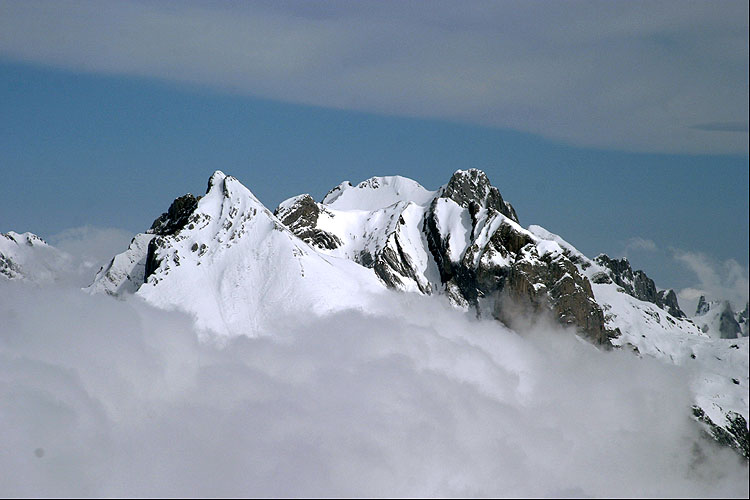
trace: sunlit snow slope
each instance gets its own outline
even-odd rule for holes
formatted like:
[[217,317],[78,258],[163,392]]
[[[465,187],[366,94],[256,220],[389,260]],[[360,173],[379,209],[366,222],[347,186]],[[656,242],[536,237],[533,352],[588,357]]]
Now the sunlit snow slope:
[[270,334],[283,327],[283,318],[290,312],[318,315],[350,308],[367,310],[377,306],[381,296],[395,291],[447,296],[456,307],[492,316],[514,328],[519,316],[548,315],[603,349],[620,348],[684,367],[690,375],[697,416],[714,435],[724,429],[735,429],[725,436],[728,444],[742,449],[742,437],[735,432],[748,421],[748,337],[723,339],[708,335],[682,314],[676,302],[666,307],[651,280],[638,270],[638,279],[658,301],[642,300],[616,283],[628,285],[598,258],[592,261],[560,237],[538,226],[521,227],[515,212],[480,170],[457,171],[446,184],[433,192],[404,177],[374,177],[355,186],[346,181],[330,191],[320,203],[307,194],[288,199],[272,213],[238,180],[218,171],[211,177],[205,197],[180,197],[149,231],[135,236],[129,248],[100,270],[89,290],[124,296],[132,293],[159,307],[191,313],[200,329],[228,336]]

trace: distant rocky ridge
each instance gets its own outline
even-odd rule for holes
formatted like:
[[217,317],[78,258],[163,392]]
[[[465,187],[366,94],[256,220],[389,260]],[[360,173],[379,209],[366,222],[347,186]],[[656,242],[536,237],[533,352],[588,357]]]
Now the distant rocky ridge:
[[703,332],[725,339],[733,339],[741,337],[747,337],[749,333],[748,302],[742,311],[735,311],[730,302],[725,300],[715,301],[708,301],[705,296],[701,296],[698,302],[695,315],[693,319]]
[[610,279],[630,295],[640,300],[653,303],[665,310],[671,315],[677,318],[685,318],[688,316],[680,309],[675,291],[671,289],[658,291],[654,282],[641,270],[633,270],[627,258],[613,259],[602,253],[594,259],[599,264],[607,268],[607,273],[593,278],[605,282]]
[[29,232],[20,234],[12,231],[7,233],[0,233],[0,279],[21,280],[38,283],[45,283],[54,282],[70,262],[72,258],[65,253],[49,245],[41,237]]

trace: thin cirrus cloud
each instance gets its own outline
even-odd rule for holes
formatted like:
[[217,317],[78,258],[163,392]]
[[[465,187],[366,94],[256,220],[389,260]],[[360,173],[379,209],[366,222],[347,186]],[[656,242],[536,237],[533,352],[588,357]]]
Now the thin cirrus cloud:
[[745,2],[476,2],[460,4],[453,2],[255,2],[251,3],[73,2],[4,2],[0,6],[0,58],[97,73],[137,76],[205,86],[252,96],[325,107],[413,117],[442,119],[529,132],[570,144],[600,148],[647,152],[747,154],[748,72],[748,11]]

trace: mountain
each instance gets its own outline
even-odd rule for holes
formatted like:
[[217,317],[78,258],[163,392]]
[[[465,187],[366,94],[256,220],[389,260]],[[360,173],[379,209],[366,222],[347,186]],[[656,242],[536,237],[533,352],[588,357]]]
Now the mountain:
[[609,346],[615,332],[606,328],[602,311],[594,299],[589,282],[556,242],[546,240],[521,227],[512,205],[505,201],[483,172],[474,169],[455,173],[447,184],[435,191],[428,191],[414,182],[398,177],[375,177],[361,183],[355,188],[347,183],[337,186],[318,204],[307,194],[281,203],[274,214],[299,237],[324,254],[350,259],[369,269],[389,288],[426,294],[443,293],[458,307],[485,311],[510,325],[524,312],[531,314],[548,311],[564,324],[573,326],[596,344]]
[[134,294],[161,308],[182,310],[192,315],[200,329],[224,336],[272,334],[280,328],[279,319],[291,314],[321,315],[351,308],[367,310],[377,306],[385,295],[395,292],[445,296],[455,307],[497,320],[521,332],[526,324],[547,316],[603,350],[623,349],[685,367],[693,376],[694,414],[716,438],[748,455],[748,338],[722,339],[698,327],[680,308],[674,290],[659,290],[643,271],[633,271],[628,261],[602,255],[590,260],[567,241],[539,226],[522,227],[514,209],[480,169],[459,170],[441,187],[431,192],[414,181],[400,176],[374,177],[356,185],[346,182],[337,185],[319,203],[307,193],[287,199],[271,212],[239,181],[218,171],[211,176],[205,196],[186,195],[176,199],[148,230],[135,236],[129,247],[99,271],[87,291],[123,297]]
[[725,300],[713,301],[707,301],[705,296],[701,296],[699,300],[693,320],[701,329],[705,333],[713,337],[725,339],[734,339],[748,336],[748,306],[747,302],[742,312],[734,310],[730,302]]
[[72,260],[71,256],[51,246],[40,237],[32,233],[28,232],[21,234],[12,231],[7,233],[0,233],[0,279],[23,280],[40,284],[52,283],[58,279],[60,273],[68,267]]
[[606,276],[598,278],[607,282],[607,277],[613,282],[622,288],[624,292],[640,300],[653,303],[665,310],[672,316],[676,318],[687,318],[686,314],[680,309],[675,292],[671,289],[658,291],[653,280],[648,277],[643,270],[633,271],[627,258],[617,259],[612,259],[605,254],[601,254],[594,259],[597,263],[606,268]]
[[167,212],[158,218],[149,230],[134,237],[128,249],[100,270],[87,290],[115,295],[135,293],[154,305],[167,309],[179,309],[194,316],[198,328],[224,335],[254,335],[273,331],[277,318],[293,311],[317,314],[366,305],[370,296],[385,292],[385,287],[368,271],[350,260],[321,254],[298,238],[258,201],[256,197],[236,179],[217,170],[211,177],[206,195],[196,198],[189,194],[175,200]]

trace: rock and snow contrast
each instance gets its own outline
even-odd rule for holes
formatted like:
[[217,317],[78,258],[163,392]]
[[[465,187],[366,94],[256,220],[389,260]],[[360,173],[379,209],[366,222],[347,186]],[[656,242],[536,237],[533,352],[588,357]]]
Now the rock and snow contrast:
[[177,199],[147,232],[135,236],[129,248],[100,270],[88,290],[122,296],[134,293],[158,307],[181,310],[192,315],[200,328],[226,336],[259,335],[271,331],[275,319],[294,309],[318,315],[348,308],[377,308],[378,297],[390,290],[427,295],[445,295],[454,306],[496,319],[513,328],[533,317],[547,315],[603,349],[626,348],[635,353],[694,368],[695,413],[716,436],[748,455],[748,340],[737,320],[747,313],[730,314],[717,305],[706,307],[699,326],[683,313],[673,290],[659,290],[643,271],[633,271],[628,261],[601,255],[591,260],[561,238],[538,226],[521,227],[515,211],[481,170],[456,171],[446,184],[433,192],[404,177],[374,177],[354,186],[347,181],[332,189],[320,203],[305,193],[282,202],[272,214],[239,180],[218,171],[212,175],[206,196],[186,195]]
[[692,319],[700,328],[703,332],[712,337],[726,339],[734,339],[740,337],[747,337],[749,324],[748,313],[748,303],[746,303],[744,309],[740,311],[735,310],[730,302],[725,300],[713,301],[707,301],[705,296],[700,296],[695,314]]
[[[626,259],[613,259],[603,254],[590,259],[565,240],[537,225],[522,226],[514,209],[481,170],[458,170],[444,185],[432,191],[405,177],[374,177],[355,185],[345,182],[331,189],[320,202],[307,194],[291,197],[271,212],[236,178],[217,171],[211,176],[204,196],[182,195],[144,232],[134,236],[129,246],[100,269],[86,290],[93,297],[110,295],[125,301],[141,301],[157,308],[188,314],[204,339],[267,338],[276,335],[287,316],[305,316],[311,322],[353,310],[366,315],[377,311],[385,316],[395,297],[432,297],[483,321],[492,321],[499,332],[515,331],[522,337],[531,324],[550,322],[562,336],[574,337],[599,349],[601,357],[620,350],[644,363],[656,360],[676,367],[687,378],[693,407],[673,408],[698,422],[711,437],[748,458],[748,311],[735,311],[728,303],[701,301],[693,318],[681,310],[674,290],[659,290],[645,272],[633,269]],[[0,234],[0,278],[40,283],[53,281],[59,270],[69,264],[70,258],[32,234]],[[469,374],[482,367],[467,367]]]
[[51,246],[38,236],[29,232],[21,234],[12,231],[7,233],[0,233],[0,279],[21,279],[40,284],[51,283],[57,279],[60,273],[64,272],[71,263],[71,256]]

